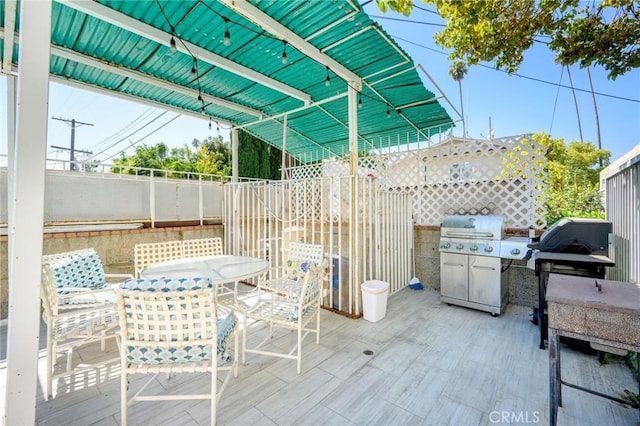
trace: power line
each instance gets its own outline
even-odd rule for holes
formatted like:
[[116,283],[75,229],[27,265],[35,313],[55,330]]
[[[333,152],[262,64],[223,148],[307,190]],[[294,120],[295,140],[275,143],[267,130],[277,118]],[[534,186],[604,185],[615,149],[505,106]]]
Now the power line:
[[[555,115],[559,97],[560,89],[560,87],[558,86],[554,103],[549,131],[549,134],[552,134],[552,130],[553,122],[555,118]],[[562,66],[560,76],[559,82],[561,83],[563,75],[564,69]]]
[[[107,151],[113,148],[119,144],[148,126],[159,119],[169,111],[165,110],[140,128],[129,133],[103,149],[95,155],[102,155]],[[112,159],[112,156],[108,157]],[[164,126],[163,124],[160,128]],[[157,131],[159,129],[159,128],[155,130]],[[181,114],[177,115],[180,116]],[[154,132],[150,133],[151,134]]]
[[98,150],[102,147],[110,143],[124,133],[128,131],[140,122],[144,120],[152,113],[154,109],[153,107],[149,107],[139,115],[136,118],[108,137],[90,147],[91,149]]
[[[518,73],[514,73],[509,76],[514,76],[551,85],[553,86],[570,89],[577,91],[591,94],[592,90],[583,89],[549,81],[534,77],[523,75]],[[447,56],[445,52],[405,39],[392,35],[393,38],[413,45],[422,48]],[[592,92],[596,95],[636,103],[640,103],[640,99],[636,99],[615,95],[599,92]],[[479,63],[478,66],[509,75],[507,72],[485,64]]]
[[397,21],[406,23],[410,23],[429,26],[442,27],[442,28],[446,27],[446,24],[426,22],[422,21],[413,20],[402,18],[397,18],[385,16],[373,15],[368,15],[372,18],[382,20]]
[[[165,123],[150,132],[135,142],[133,142],[129,141],[130,146],[132,147],[136,145],[145,139],[158,131],[169,124],[174,121],[181,116],[183,114],[179,114],[174,117]],[[115,156],[123,152],[125,150],[122,150],[119,152],[111,155],[104,160],[102,161],[107,161],[114,157]],[[154,121],[159,118],[158,116]]]

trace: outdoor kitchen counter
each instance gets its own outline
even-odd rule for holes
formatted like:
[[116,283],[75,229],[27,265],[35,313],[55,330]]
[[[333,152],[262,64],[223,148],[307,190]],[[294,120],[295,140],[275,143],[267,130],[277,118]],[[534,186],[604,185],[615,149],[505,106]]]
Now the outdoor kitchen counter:
[[550,425],[556,424],[558,406],[562,405],[561,385],[565,385],[625,404],[632,405],[626,401],[562,381],[560,357],[560,337],[564,336],[587,341],[610,352],[621,349],[623,354],[627,351],[640,352],[640,285],[603,279],[555,274],[550,274],[546,294],[548,309],[550,380]]

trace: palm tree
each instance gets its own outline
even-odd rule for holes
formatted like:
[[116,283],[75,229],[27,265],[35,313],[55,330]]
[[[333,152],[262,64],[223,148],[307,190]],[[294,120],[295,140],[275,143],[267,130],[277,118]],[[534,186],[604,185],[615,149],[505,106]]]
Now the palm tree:
[[459,91],[462,120],[463,134],[463,138],[467,137],[466,130],[464,114],[463,101],[461,83],[462,80],[468,71],[466,66],[463,62],[459,61],[454,63],[450,69],[449,72],[453,79],[458,82],[459,87]]

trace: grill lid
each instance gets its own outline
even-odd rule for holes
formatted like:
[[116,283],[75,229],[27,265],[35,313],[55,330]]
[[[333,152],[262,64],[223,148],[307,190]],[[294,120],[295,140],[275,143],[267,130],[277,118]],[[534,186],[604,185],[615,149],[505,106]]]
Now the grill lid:
[[612,223],[604,220],[587,218],[563,218],[555,223],[539,237],[534,239],[527,247],[544,252],[564,253],[583,254],[608,255],[608,235],[613,232],[612,227]]
[[504,236],[504,216],[494,215],[448,215],[444,217],[441,231],[442,237],[457,238],[499,240]]

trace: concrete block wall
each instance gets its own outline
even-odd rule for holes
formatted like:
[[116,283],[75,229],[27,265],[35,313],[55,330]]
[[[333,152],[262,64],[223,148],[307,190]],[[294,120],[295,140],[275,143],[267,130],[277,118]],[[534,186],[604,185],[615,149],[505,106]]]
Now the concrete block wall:
[[[180,226],[126,230],[71,232],[45,234],[43,250],[44,254],[50,254],[92,247],[99,253],[107,273],[133,273],[133,248],[135,244],[142,243],[225,236],[223,225],[204,225],[202,226]],[[414,230],[415,262],[415,275],[425,287],[436,291],[440,291],[440,278],[439,247],[440,227],[416,226]],[[526,261],[514,261],[506,272],[508,285],[508,303],[526,306],[537,306],[537,279],[533,271],[526,268]],[[0,319],[7,318],[8,296],[7,257],[7,237],[3,235],[0,239]]]
[[[87,248],[94,248],[101,258],[107,273],[128,273],[133,274],[134,269],[133,256],[133,248],[135,244],[166,241],[216,237],[224,237],[224,229],[222,225],[203,225],[201,226],[183,226],[152,228],[146,228],[131,230],[88,231],[80,232],[65,232],[45,234],[43,244],[43,254],[53,254]],[[8,271],[7,236],[0,236],[0,319],[6,319],[8,307]]]

